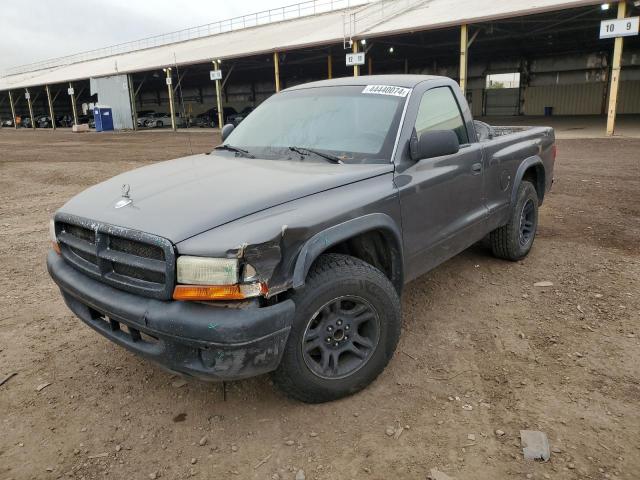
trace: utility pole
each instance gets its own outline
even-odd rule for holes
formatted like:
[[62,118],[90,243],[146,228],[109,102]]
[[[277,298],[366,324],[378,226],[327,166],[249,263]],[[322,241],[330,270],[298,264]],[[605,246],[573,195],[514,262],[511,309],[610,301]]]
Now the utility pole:
[[280,92],[280,79],[279,58],[279,52],[275,51],[273,54],[274,67],[275,83],[275,91],[276,93]]
[[12,93],[13,92],[9,91],[9,99],[12,116],[12,122],[14,127],[17,131],[17,126],[15,110]]
[[464,24],[461,27],[460,54],[460,87],[464,95],[466,95],[467,80],[468,60],[468,25]]
[[68,94],[70,95],[72,104],[72,114],[73,112],[74,125],[78,125],[78,120],[76,104],[76,100],[74,88],[72,82],[69,82]]
[[47,96],[49,110],[52,129],[54,130],[56,129],[56,125],[52,100],[49,85],[45,85],[45,88]]
[[129,73],[127,76],[127,84],[129,92],[130,104],[131,109],[132,125],[133,130],[137,132],[137,121],[136,96],[132,77]]
[[27,100],[28,104],[29,113],[31,122],[31,128],[34,129],[36,128],[33,112],[31,97],[28,88],[25,88],[25,96]]
[[[616,37],[614,46],[613,61],[610,86],[609,102],[607,124],[607,136],[613,136],[615,131],[615,127],[617,111],[617,104],[621,71],[621,65],[623,49],[624,39],[623,37]],[[618,4],[618,12],[617,19],[623,19],[626,17],[626,0],[620,0]]]
[[175,111],[173,95],[172,79],[171,72],[171,67],[167,67],[162,70],[166,73],[166,82],[168,91],[171,120],[172,130],[176,131]]
[[[359,76],[360,72],[360,68],[359,65],[354,65],[353,68],[353,76],[355,77]],[[352,49],[353,53],[358,53],[358,42],[354,39],[352,42]]]
[[[221,83],[220,79],[216,77],[215,83],[216,91],[216,95],[218,118],[218,125],[221,130],[224,125],[224,114],[222,105],[221,92]],[[213,60],[214,70],[221,71],[221,60]]]

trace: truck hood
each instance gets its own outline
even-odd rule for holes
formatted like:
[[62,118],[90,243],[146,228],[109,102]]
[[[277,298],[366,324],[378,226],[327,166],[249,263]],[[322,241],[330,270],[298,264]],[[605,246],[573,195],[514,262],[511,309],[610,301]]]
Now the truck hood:
[[[339,165],[325,162],[253,159],[234,157],[225,152],[202,154],[154,164],[121,174],[86,190],[74,197],[61,208],[61,212],[97,221],[158,235],[177,243],[205,231],[253,213],[310,195],[394,171],[392,164],[375,164]],[[120,208],[114,207],[121,199],[124,184],[129,185],[130,204]]]

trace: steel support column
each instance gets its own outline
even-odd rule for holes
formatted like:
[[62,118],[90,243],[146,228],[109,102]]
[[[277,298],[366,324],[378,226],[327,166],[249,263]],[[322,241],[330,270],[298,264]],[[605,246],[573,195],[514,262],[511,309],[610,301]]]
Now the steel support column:
[[132,127],[134,131],[137,131],[137,116],[136,97],[136,93],[134,89],[133,77],[129,74],[127,76],[127,82],[129,94],[132,122]]
[[333,78],[332,65],[332,55],[330,54],[328,54],[327,59],[327,71],[328,79],[332,79]]
[[[76,102],[75,91],[72,91],[74,92],[70,94],[72,105],[72,110],[74,122],[74,126],[78,124],[78,118],[77,113]],[[69,82],[69,88],[71,92],[73,88],[73,86],[72,82]]]
[[52,99],[50,90],[49,85],[45,85],[45,89],[47,96],[48,105],[51,123],[51,127],[54,131],[56,129],[55,118]]
[[274,70],[275,80],[275,91],[276,93],[280,92],[280,78],[279,57],[279,51],[278,53],[277,51],[273,53]]
[[13,100],[13,96],[11,91],[9,91],[9,97],[10,107],[12,115],[12,120],[14,128],[14,129],[18,129],[16,119],[15,108]]
[[[617,37],[615,40],[612,67],[610,87],[608,112],[607,125],[607,136],[613,136],[615,132],[619,86],[621,71],[621,65],[624,37]],[[618,19],[622,19],[626,17],[626,0],[621,0],[618,4]]]
[[166,82],[168,91],[171,120],[172,131],[176,131],[175,111],[173,91],[172,82],[171,69],[172,68],[168,67],[163,70],[166,72]]
[[28,88],[25,88],[25,95],[27,100],[29,112],[29,114],[31,122],[31,128],[34,129],[36,128],[33,112],[32,103],[29,90]]
[[[360,68],[358,65],[354,65],[353,68],[353,76],[356,77],[360,75]],[[352,45],[352,49],[353,53],[358,53],[358,43],[354,38]]]
[[460,79],[459,83],[462,91],[466,96],[467,79],[468,61],[468,25],[465,24],[461,26],[460,53]]
[[[222,90],[221,86],[221,82],[218,78],[216,81],[215,79],[216,97],[218,117],[218,126],[221,130],[224,125],[224,113],[222,104],[221,91]],[[221,70],[221,63],[218,59],[218,61],[213,60],[214,70]]]

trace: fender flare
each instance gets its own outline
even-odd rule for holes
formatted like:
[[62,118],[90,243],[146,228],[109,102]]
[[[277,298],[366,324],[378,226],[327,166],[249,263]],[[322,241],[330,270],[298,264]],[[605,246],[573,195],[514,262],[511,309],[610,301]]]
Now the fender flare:
[[[517,198],[517,192],[526,171],[531,167],[541,167],[546,177],[546,173],[543,161],[538,155],[527,158],[520,164],[516,172],[511,193],[510,204],[511,206],[515,205]],[[542,184],[542,191],[538,191],[539,203],[542,204],[545,192],[544,189],[545,180],[543,177]],[[536,185],[536,190],[540,190],[540,185]]]
[[309,270],[314,261],[327,249],[352,237],[374,230],[383,230],[386,234],[395,244],[397,251],[394,255],[394,264],[397,270],[397,278],[394,285],[398,291],[402,288],[403,278],[402,235],[397,225],[390,216],[382,213],[372,213],[340,223],[317,233],[313,236],[302,246],[295,264],[293,274],[293,288],[297,289],[303,286]]

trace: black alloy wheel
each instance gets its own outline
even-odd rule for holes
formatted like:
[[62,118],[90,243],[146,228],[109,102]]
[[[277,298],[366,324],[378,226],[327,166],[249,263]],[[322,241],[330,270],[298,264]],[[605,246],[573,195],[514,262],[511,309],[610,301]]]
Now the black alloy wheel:
[[301,346],[304,360],[308,368],[316,375],[324,379],[334,379],[343,378],[355,372],[367,363],[378,343],[380,335],[380,319],[378,314],[371,304],[363,298],[355,296],[344,296],[330,301],[324,305],[313,315],[304,333]]
[[524,247],[530,243],[535,233],[534,226],[535,228],[535,206],[532,199],[528,199],[522,209],[520,220],[520,235],[519,237],[520,245]]

